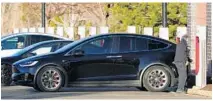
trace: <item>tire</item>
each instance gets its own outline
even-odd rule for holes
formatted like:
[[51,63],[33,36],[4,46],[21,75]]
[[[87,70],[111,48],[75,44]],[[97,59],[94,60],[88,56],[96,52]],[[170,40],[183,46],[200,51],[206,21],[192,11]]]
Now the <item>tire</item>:
[[12,73],[12,67],[9,65],[4,64],[2,65],[1,66],[1,82],[3,86],[10,86],[10,85],[12,82],[12,77],[11,79]]
[[64,83],[64,77],[61,71],[55,67],[53,66],[49,66],[45,67],[39,71],[39,73],[35,76],[37,76],[36,79],[36,84],[33,85],[35,85],[34,89],[39,90],[37,91],[50,92],[54,92],[59,91],[62,86]]
[[155,65],[157,66],[152,66],[145,71],[143,78],[143,84],[144,86],[148,91],[157,92],[165,91],[169,86],[171,81],[171,77],[167,70],[162,66]]
[[40,91],[42,90],[38,88],[37,84],[36,83],[33,87],[35,90]]
[[146,91],[148,90],[144,87],[135,87],[138,89],[142,91]]

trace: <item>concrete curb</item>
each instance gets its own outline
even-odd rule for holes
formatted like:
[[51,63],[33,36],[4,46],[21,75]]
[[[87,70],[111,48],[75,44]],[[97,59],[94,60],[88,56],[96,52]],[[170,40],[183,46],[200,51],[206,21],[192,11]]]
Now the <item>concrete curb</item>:
[[200,95],[210,97],[212,97],[212,91],[209,91],[197,89],[188,89],[187,92],[187,94]]

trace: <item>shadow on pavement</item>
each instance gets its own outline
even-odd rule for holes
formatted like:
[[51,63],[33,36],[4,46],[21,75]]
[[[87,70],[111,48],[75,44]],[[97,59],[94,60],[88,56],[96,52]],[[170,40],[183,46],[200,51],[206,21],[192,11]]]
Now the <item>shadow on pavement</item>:
[[133,87],[72,87],[74,88],[70,87],[72,88],[64,88],[59,92],[99,92],[114,91],[139,91],[137,88]]
[[41,92],[37,91],[32,88],[27,88],[25,89],[14,90],[6,91],[1,91],[1,99],[43,99],[50,98],[65,97],[79,96],[84,95],[93,94],[93,92],[87,93],[79,91],[80,92],[73,92],[70,90],[67,91],[66,89],[67,92],[63,92],[63,90],[59,92]]
[[[63,88],[58,92],[41,92],[37,91],[30,87],[25,87],[27,88],[17,89],[18,90],[13,89],[6,91],[1,91],[1,99],[40,99],[57,98],[69,97],[78,96],[83,96],[87,95],[94,94],[102,92],[121,91],[126,91],[124,92],[133,91],[139,91],[138,89],[133,87],[129,88],[123,87],[85,87]],[[17,86],[12,86],[15,87]],[[9,87],[8,88],[9,90]]]

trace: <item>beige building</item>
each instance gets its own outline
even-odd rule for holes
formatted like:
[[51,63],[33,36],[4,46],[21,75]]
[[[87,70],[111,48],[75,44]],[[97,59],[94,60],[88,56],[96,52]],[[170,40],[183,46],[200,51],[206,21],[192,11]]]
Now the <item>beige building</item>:
[[[212,50],[211,44],[212,36],[211,25],[212,27],[211,19],[211,15],[212,11],[211,6],[213,4],[209,3],[189,3],[188,6],[188,10],[187,14],[188,18],[187,21],[187,25],[188,29],[187,30],[188,32],[191,36],[190,43],[191,41],[191,55],[194,61],[195,61],[195,36],[196,30],[195,30],[197,25],[199,25],[206,26],[207,30],[206,39],[207,39],[206,44],[206,50],[207,66],[212,59],[211,54],[211,48]],[[195,65],[192,66],[195,67]]]

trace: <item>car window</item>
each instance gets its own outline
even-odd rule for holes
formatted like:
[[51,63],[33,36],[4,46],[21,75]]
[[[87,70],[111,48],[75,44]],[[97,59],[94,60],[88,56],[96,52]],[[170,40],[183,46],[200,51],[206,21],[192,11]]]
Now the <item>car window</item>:
[[148,43],[149,49],[150,50],[161,49],[167,47],[169,45],[158,41],[153,40],[149,40],[149,45]]
[[37,35],[32,35],[31,38],[31,44],[34,44],[42,41],[53,40],[54,38],[49,36]]
[[55,40],[63,40],[63,38],[52,37],[54,41]]
[[53,40],[55,38],[48,36],[41,36],[41,41]]
[[133,37],[129,37],[121,36],[120,38],[119,51],[119,52],[123,53],[121,52],[126,52],[135,51],[133,50],[133,46],[134,38]]
[[135,51],[141,51],[148,50],[148,44],[149,40],[145,38],[135,38]]
[[30,54],[31,53],[35,53],[33,54],[39,55],[47,53],[53,52],[57,50],[59,45],[58,43],[52,43],[44,45],[43,45],[35,49],[31,50]]
[[100,38],[86,43],[77,47],[76,50],[81,49],[79,50],[83,50],[85,54],[104,54],[111,53],[112,47],[112,37],[106,37],[104,38]]
[[61,45],[57,48],[62,48],[62,47],[67,45],[73,42],[63,42],[59,44]]
[[37,43],[41,41],[41,36],[39,35],[31,35],[30,41],[31,39],[31,45]]
[[124,53],[122,52],[127,52],[142,51],[153,50],[160,49],[164,48],[168,46],[168,44],[155,40],[150,39],[142,37],[131,37],[121,36],[120,39],[119,52]]
[[25,36],[15,36],[17,37],[13,37],[5,40],[0,44],[2,44],[2,48],[3,50],[6,49],[21,49],[25,47],[25,39],[26,41]]

